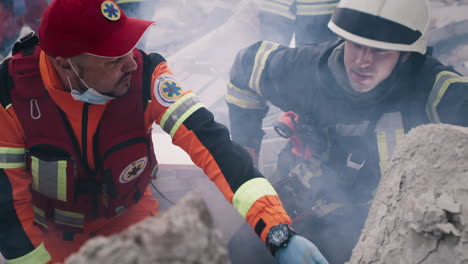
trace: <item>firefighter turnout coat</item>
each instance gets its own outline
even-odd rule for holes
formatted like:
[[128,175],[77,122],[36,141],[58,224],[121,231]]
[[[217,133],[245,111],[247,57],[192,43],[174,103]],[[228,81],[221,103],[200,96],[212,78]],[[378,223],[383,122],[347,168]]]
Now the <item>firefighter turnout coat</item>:
[[[331,263],[343,263],[350,255],[367,215],[369,202],[391,155],[402,136],[416,126],[429,123],[445,123],[468,126],[468,79],[457,73],[453,68],[444,66],[433,57],[413,53],[408,61],[399,63],[389,77],[371,91],[360,94],[343,85],[344,81],[337,79],[329,66],[333,60],[343,67],[343,40],[313,45],[306,45],[296,48],[289,48],[264,40],[240,51],[231,69],[226,99],[229,107],[232,139],[244,146],[259,150],[263,138],[262,122],[268,110],[268,102],[285,111],[294,111],[300,116],[300,122],[314,128],[321,144],[311,143],[310,147],[316,158],[305,160],[293,155],[279,157],[278,170],[285,177],[298,176],[310,194],[305,201],[292,201],[300,203],[313,214],[306,225],[313,230],[308,238],[316,244]],[[354,207],[346,214],[339,213],[339,208],[349,208],[343,205],[367,205],[367,209],[359,210]],[[292,217],[302,217],[288,206],[288,197],[283,197],[278,189],[286,208]],[[361,215],[354,226],[345,226],[358,211]],[[315,219],[329,216],[335,212],[336,216],[320,223]],[[340,252],[345,252],[343,258],[335,262]],[[290,192],[290,197],[302,191],[297,189]],[[281,156],[292,148],[289,144]],[[336,222],[336,227],[334,231],[330,228]],[[352,240],[343,246],[344,240]]]

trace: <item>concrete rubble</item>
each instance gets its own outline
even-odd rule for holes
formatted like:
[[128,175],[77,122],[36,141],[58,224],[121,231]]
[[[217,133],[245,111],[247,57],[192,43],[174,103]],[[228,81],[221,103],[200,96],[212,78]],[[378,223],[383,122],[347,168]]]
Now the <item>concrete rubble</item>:
[[230,263],[226,248],[219,232],[214,228],[214,224],[206,205],[199,196],[192,193],[183,198],[173,207],[160,216],[151,218],[131,227],[122,233],[108,237],[97,237],[87,242],[79,252],[69,257],[64,263],[69,264],[112,264],[116,263],[123,264],[146,264],[150,263],[161,264],[226,264]]
[[468,128],[446,125],[426,125],[411,130],[397,147],[384,176],[381,180],[364,229],[357,245],[354,249],[350,264],[378,263],[387,264],[399,263],[412,264],[438,264],[442,263],[459,264],[468,264]]

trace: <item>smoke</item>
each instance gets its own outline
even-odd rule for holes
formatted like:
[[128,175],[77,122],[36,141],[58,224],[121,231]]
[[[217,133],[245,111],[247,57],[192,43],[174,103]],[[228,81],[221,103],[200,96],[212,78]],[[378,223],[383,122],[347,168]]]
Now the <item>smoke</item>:
[[433,19],[430,28],[430,32],[428,40],[430,46],[433,47],[433,56],[437,58],[444,64],[454,66],[454,68],[465,76],[468,76],[468,20],[466,14],[468,7],[468,2],[463,3],[463,1],[445,1],[454,3],[445,4],[440,1],[436,1],[432,3],[432,17]]
[[240,1],[228,0],[220,1],[162,1],[158,4],[153,17],[157,24],[147,33],[144,45],[145,50],[159,53],[167,59],[169,65],[185,90],[190,89],[194,91],[207,108],[213,112],[218,122],[228,125],[227,107],[224,99],[229,70],[238,51],[260,39],[260,35],[258,31],[258,23],[256,1],[248,0]]
[[[135,16],[156,21],[156,25],[145,36],[139,47],[149,52],[156,52],[163,55],[184,89],[191,89],[214,114],[217,121],[229,126],[225,98],[228,73],[238,51],[260,39],[266,38],[259,23],[258,9],[260,1],[248,0],[239,1],[231,0],[181,0],[177,1],[162,0],[158,1],[146,1]],[[350,189],[336,172],[325,165],[321,168],[323,176],[309,179],[309,187],[304,185],[303,174],[299,167],[294,174],[276,178],[271,172],[271,167],[275,166],[279,150],[284,146],[284,141],[278,141],[276,134],[269,134],[262,145],[262,171],[273,183],[293,220],[293,225],[299,233],[314,241],[332,263],[342,263],[350,256],[350,252],[358,238],[367,216],[371,198],[354,200],[357,192],[376,189],[379,179],[364,180],[368,185]],[[455,65],[456,69],[462,72],[468,59],[468,51],[462,43],[467,43],[466,9],[461,9],[457,6],[442,6],[434,9],[437,21],[433,22],[431,29],[433,33],[430,44],[434,45],[434,54],[444,62]],[[273,260],[261,241],[257,239],[250,226],[244,225],[228,243],[233,263],[272,263]],[[273,125],[281,111],[274,108],[263,125]],[[281,44],[295,46],[294,37],[289,35],[281,40]],[[267,162],[266,155],[275,156]],[[379,175],[380,171],[375,171],[373,175]],[[320,27],[326,27],[326,23],[322,23]]]
[[[151,7],[142,5],[140,16],[147,19],[154,19],[157,24],[146,35],[142,42],[142,48],[147,51],[160,53],[167,59],[169,65],[185,89],[192,89],[205,105],[214,113],[216,120],[226,125],[229,124],[225,99],[228,72],[239,50],[263,38],[258,19],[258,1],[249,0],[237,1],[232,0],[180,1],[161,0],[153,3]],[[314,178],[309,181],[310,188],[304,186],[301,173],[297,173],[288,178],[274,178],[271,172],[266,170],[264,166],[274,166],[276,159],[270,163],[263,161],[263,171],[274,184],[294,222],[294,226],[300,233],[315,242],[320,249],[327,248],[332,249],[324,252],[332,263],[342,263],[348,257],[353,246],[358,238],[368,213],[370,199],[352,200],[355,193],[351,193],[344,182],[339,182],[339,176],[331,169],[324,166],[322,178]],[[462,9],[456,6],[437,6],[432,15],[438,19],[432,23],[430,44],[434,46],[434,55],[446,63],[454,65],[458,71],[463,72],[468,68],[467,30],[466,9]],[[246,225],[232,238],[229,247],[234,263],[271,263],[272,259],[262,243],[256,239],[250,227]],[[264,144],[261,156],[266,156],[272,148],[276,158],[285,141],[275,144],[276,135],[271,135]],[[365,189],[376,189],[379,179],[370,179]],[[269,116],[270,120],[276,120],[280,112],[275,108]],[[294,38],[286,38],[284,44],[294,45]],[[274,121],[263,123],[271,126]],[[334,256],[332,252],[341,252]],[[381,174],[377,170],[374,175]],[[342,201],[350,202],[343,205]],[[267,144],[273,145],[270,149]],[[356,191],[361,189],[350,189]]]

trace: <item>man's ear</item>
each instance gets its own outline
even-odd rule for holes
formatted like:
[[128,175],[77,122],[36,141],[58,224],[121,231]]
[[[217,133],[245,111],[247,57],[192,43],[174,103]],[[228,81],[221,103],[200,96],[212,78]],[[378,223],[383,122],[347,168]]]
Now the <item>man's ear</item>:
[[402,61],[401,59],[402,62],[406,62],[409,58],[411,54],[410,52],[405,52],[402,57]]
[[60,70],[68,71],[72,71],[71,66],[68,60],[62,57],[58,57],[52,58],[50,56],[50,59],[56,67],[60,68]]

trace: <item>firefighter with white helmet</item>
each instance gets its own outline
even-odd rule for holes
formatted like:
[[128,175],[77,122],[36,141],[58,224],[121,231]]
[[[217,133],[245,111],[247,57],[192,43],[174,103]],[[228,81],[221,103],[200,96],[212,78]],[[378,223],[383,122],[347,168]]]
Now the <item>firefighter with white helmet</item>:
[[338,6],[328,25],[331,30],[344,39],[366,46],[380,49],[401,51],[416,52],[423,54],[426,52],[427,37],[427,33],[430,21],[429,16],[429,8],[425,0],[409,1],[402,0],[386,1],[379,0],[370,2],[365,0],[342,0]]
[[298,116],[288,124],[294,124],[290,141],[280,153],[275,174],[283,179],[280,184],[274,184],[287,210],[293,217],[293,226],[318,246],[330,263],[342,263],[348,260],[361,232],[376,188],[397,144],[405,133],[417,126],[430,123],[446,123],[468,127],[468,80],[451,67],[443,65],[427,52],[426,40],[430,18],[428,3],[424,0],[342,0],[335,10],[328,27],[343,39],[326,43],[290,48],[266,41],[256,43],[240,51],[231,69],[226,99],[229,107],[232,138],[247,149],[255,159],[258,155],[263,137],[262,121],[268,110],[267,101],[287,112],[289,116]]

